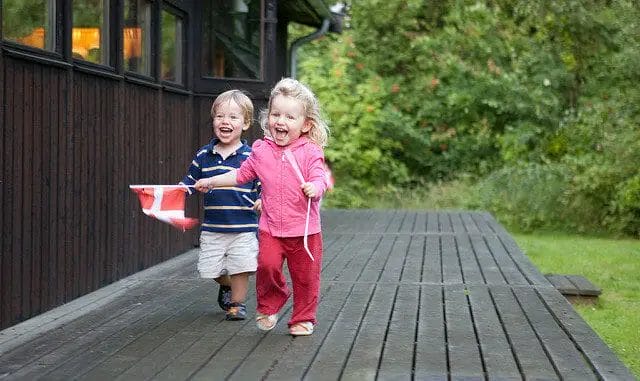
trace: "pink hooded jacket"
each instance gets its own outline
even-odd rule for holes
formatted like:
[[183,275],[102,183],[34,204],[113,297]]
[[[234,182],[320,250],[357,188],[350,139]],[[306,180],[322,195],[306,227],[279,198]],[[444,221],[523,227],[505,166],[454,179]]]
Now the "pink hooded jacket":
[[268,231],[273,237],[296,237],[304,235],[305,223],[307,211],[307,198],[300,187],[301,183],[294,169],[283,153],[287,148],[292,152],[306,182],[311,182],[315,185],[318,195],[312,200],[309,221],[308,234],[314,234],[321,231],[320,214],[320,199],[327,188],[324,164],[324,157],[322,149],[307,138],[303,136],[287,146],[281,147],[270,139],[258,140],[252,145],[251,155],[243,162],[236,175],[236,180],[239,185],[258,178],[262,185],[262,211],[259,222],[259,230]]

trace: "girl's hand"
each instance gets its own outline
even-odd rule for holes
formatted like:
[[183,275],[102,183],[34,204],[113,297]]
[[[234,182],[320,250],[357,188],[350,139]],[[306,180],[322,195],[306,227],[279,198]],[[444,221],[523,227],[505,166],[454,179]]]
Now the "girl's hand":
[[306,196],[310,198],[314,198],[317,194],[316,188],[315,188],[314,184],[310,182],[306,182],[301,185],[301,188]]
[[259,214],[261,214],[262,208],[262,204],[261,199],[257,199],[254,204],[253,209]]
[[195,189],[201,192],[205,193],[207,192],[214,187],[213,180],[213,178],[205,178],[203,179],[199,179],[194,185]]

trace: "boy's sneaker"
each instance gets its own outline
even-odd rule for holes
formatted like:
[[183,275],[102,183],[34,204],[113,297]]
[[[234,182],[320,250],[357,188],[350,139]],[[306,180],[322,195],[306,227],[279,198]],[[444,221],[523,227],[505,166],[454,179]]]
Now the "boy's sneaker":
[[230,303],[226,315],[226,320],[245,320],[246,316],[246,305],[243,303]]
[[217,301],[221,309],[225,310],[223,311],[228,311],[229,307],[231,303],[231,287],[222,285],[219,286],[219,291]]

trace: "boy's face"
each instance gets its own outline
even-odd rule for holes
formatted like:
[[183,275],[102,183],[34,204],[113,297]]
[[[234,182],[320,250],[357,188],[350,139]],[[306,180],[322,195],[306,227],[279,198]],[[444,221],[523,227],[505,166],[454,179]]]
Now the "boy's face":
[[249,121],[246,121],[244,117],[244,111],[234,100],[220,104],[214,111],[213,120],[213,127],[215,136],[219,139],[221,145],[237,145],[240,141],[242,131],[247,130],[250,126]]
[[302,134],[306,133],[310,130],[311,126],[305,117],[303,104],[299,101],[293,98],[281,95],[277,95],[272,101],[270,107],[268,121],[269,132],[278,146],[286,146],[298,139]]

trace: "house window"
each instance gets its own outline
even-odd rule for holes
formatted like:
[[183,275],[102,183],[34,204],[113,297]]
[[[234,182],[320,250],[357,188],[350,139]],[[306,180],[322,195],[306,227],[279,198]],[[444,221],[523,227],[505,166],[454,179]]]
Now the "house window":
[[94,63],[108,65],[109,61],[108,57],[109,35],[108,22],[109,18],[108,14],[109,10],[108,3],[109,0],[72,0],[72,18],[73,22],[72,35],[72,49],[73,57]]
[[151,42],[150,34],[151,6],[149,0],[124,0],[123,53],[124,70],[150,76],[151,72],[150,52]]
[[261,60],[262,22],[261,18],[262,10],[262,0],[208,0],[203,3],[202,60],[202,69],[204,76],[212,77],[257,79],[261,79]]
[[4,39],[40,49],[52,51],[56,51],[55,29],[56,25],[55,10],[55,0],[5,0],[1,2],[2,6],[2,27]]
[[183,42],[184,34],[182,18],[163,8],[161,18],[161,76],[162,80],[182,84],[183,82],[183,49],[184,45]]

